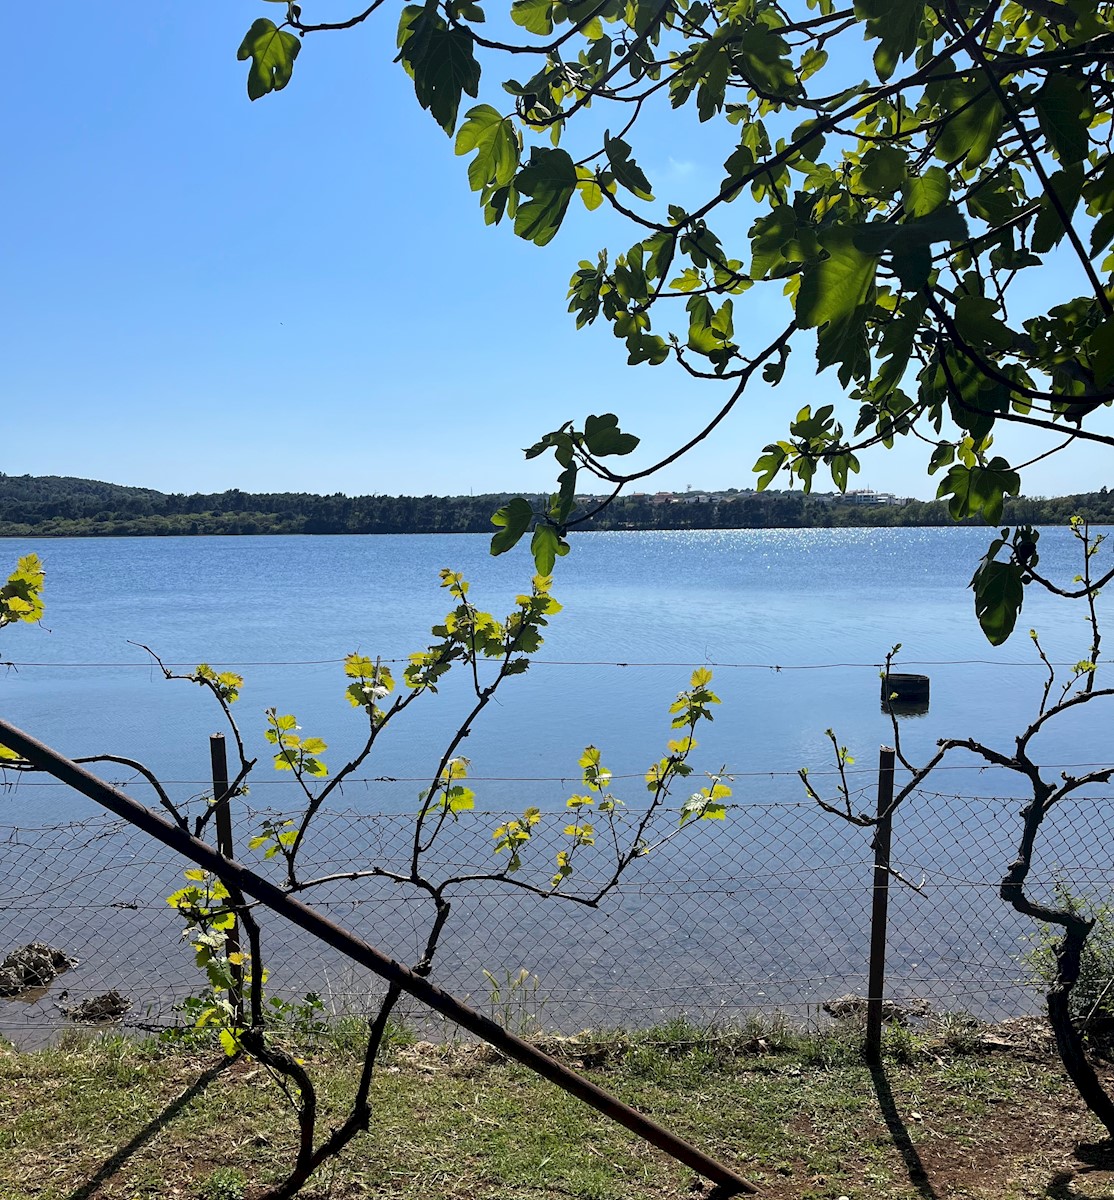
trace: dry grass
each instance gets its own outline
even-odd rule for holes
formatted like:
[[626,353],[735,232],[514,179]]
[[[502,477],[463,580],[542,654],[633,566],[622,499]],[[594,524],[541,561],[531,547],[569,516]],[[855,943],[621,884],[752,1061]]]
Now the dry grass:
[[[925,1200],[1114,1198],[1114,1159],[1092,1146],[1102,1134],[1067,1085],[1040,1029],[1031,1025],[983,1032],[956,1023],[919,1036],[891,1030],[884,1069],[872,1073],[862,1062],[852,1032],[804,1036],[776,1024],[728,1034],[674,1024],[646,1033],[553,1040],[548,1047],[589,1072],[594,1080],[746,1175],[774,1200]],[[30,1054],[0,1053],[0,1196],[5,1200],[243,1200],[279,1176],[294,1144],[294,1125],[287,1102],[257,1062],[223,1062],[217,1053],[122,1040],[69,1037],[59,1047]],[[521,1198],[527,1200],[681,1199],[703,1190],[691,1174],[562,1092],[480,1046],[417,1044],[394,1046],[377,1077],[372,1128],[306,1189],[309,1200]],[[347,1037],[323,1041],[310,1056],[329,1126],[351,1095],[358,1066]]]

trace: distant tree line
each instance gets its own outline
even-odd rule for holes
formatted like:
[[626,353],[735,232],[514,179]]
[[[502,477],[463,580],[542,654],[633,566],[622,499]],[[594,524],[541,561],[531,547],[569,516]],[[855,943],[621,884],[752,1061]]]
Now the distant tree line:
[[[504,493],[451,497],[278,493],[255,494],[233,489],[217,494],[175,494],[69,477],[0,475],[0,536],[123,536],[492,532],[491,513],[510,497]],[[953,524],[944,502],[872,503],[785,491],[734,491],[714,497],[679,495],[671,502],[643,495],[623,496],[597,516],[591,528],[648,530],[876,526],[943,526]],[[1048,499],[1020,497],[1006,500],[1003,524],[1063,524],[1076,513],[1095,523],[1114,523],[1114,494],[1102,491]]]

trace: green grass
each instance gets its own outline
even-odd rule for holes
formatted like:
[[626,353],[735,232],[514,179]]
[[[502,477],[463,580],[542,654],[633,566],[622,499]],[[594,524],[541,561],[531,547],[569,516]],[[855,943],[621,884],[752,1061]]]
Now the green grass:
[[[883,1073],[872,1073],[861,1061],[858,1033],[838,1029],[805,1035],[774,1020],[728,1031],[673,1022],[637,1034],[612,1031],[549,1043],[594,1081],[743,1174],[779,1200],[982,1198],[1114,1195],[1114,1172],[1083,1168],[1071,1158],[1074,1142],[1101,1136],[1049,1057],[984,1051],[970,1024],[958,1032],[943,1025],[930,1037],[888,1030]],[[279,1179],[296,1143],[289,1104],[258,1062],[225,1062],[209,1048],[70,1035],[56,1047],[29,1054],[0,1052],[0,1197],[11,1200],[249,1200],[262,1184]],[[420,1044],[396,1028],[376,1078],[372,1128],[312,1181],[304,1194],[312,1200],[459,1200],[490,1197],[678,1200],[700,1194],[693,1174],[562,1091],[481,1046]],[[342,1116],[358,1075],[358,1026],[349,1021],[316,1038],[306,1057],[320,1092],[322,1135]]]

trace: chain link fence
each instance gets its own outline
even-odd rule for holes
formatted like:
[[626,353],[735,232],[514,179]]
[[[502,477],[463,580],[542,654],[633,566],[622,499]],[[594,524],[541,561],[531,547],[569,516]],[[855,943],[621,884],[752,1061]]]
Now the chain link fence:
[[[597,908],[546,898],[495,882],[459,884],[431,979],[497,1017],[552,1029],[646,1025],[680,1014],[701,1022],[739,1022],[752,1012],[783,1011],[802,1023],[823,1019],[822,1004],[848,992],[865,996],[873,877],[872,834],[804,802],[734,803],[723,821],[693,821],[672,840],[636,862]],[[94,815],[71,823],[0,823],[0,897],[4,934],[0,956],[30,942],[49,943],[80,961],[43,990],[0,1000],[0,1032],[24,1047],[46,1042],[82,1002],[115,989],[129,1001],[124,1024],[152,1030],[182,1021],[175,1007],[205,984],[181,935],[183,918],[165,903],[191,865],[120,820]],[[909,884],[891,883],[886,995],[992,1019],[1031,1011],[1040,1000],[1021,959],[1033,943],[1034,926],[999,900],[998,882],[1015,853],[1022,800],[924,791],[907,798],[894,820],[892,866]],[[1108,798],[1066,800],[1046,819],[1029,891],[1047,898],[1059,882],[1076,894],[1105,899],[1114,884],[1114,808]],[[418,959],[433,913],[425,894],[383,878],[333,881],[302,894],[305,900],[385,952],[408,964]],[[259,910],[270,992],[294,1000],[315,991],[334,1014],[363,1011],[382,989],[378,979],[264,910]],[[408,872],[414,815],[352,809],[319,813],[299,862],[304,877],[379,867]],[[508,814],[474,811],[452,822],[422,863],[428,878],[499,869],[491,832]],[[547,881],[568,815],[551,804],[523,856],[522,878],[540,885]],[[259,868],[262,852],[246,846],[265,820],[294,815],[237,801],[232,808],[237,857]],[[610,875],[604,838],[578,855],[571,892],[584,895]],[[34,810],[49,813],[62,787],[38,784]],[[676,815],[663,814],[650,829],[651,842],[675,828]],[[629,831],[635,817],[628,811],[618,826]],[[279,875],[279,859],[261,865]]]

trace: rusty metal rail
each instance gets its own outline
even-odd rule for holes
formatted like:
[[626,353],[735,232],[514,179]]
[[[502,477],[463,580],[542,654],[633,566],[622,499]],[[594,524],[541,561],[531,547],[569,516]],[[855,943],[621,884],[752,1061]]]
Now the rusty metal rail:
[[68,785],[191,861],[231,882],[265,906],[404,991],[581,1100],[717,1185],[716,1198],[759,1191],[751,1182],[575,1072],[383,953],[252,871],[174,825],[77,764],[7,722],[0,719],[0,742],[40,769]]

